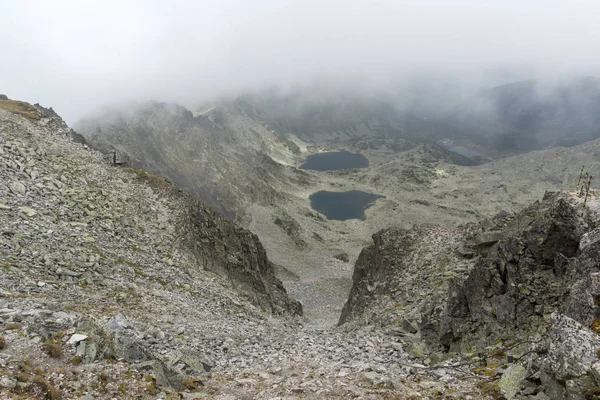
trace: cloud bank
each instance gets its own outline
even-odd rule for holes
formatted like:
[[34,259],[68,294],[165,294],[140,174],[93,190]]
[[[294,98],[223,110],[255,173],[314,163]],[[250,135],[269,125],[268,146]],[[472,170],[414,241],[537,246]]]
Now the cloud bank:
[[0,3],[0,92],[16,98],[52,106],[71,123],[102,104],[120,101],[156,99],[192,105],[224,95],[232,95],[273,85],[287,87],[318,80],[340,85],[354,83],[380,88],[428,81],[474,88],[525,78],[596,74],[600,66],[600,34],[597,22],[600,6],[597,1],[514,0],[496,1],[472,0],[406,1],[402,0],[290,1],[286,0],[158,1],[70,1],[66,0],[44,1],[22,0]]

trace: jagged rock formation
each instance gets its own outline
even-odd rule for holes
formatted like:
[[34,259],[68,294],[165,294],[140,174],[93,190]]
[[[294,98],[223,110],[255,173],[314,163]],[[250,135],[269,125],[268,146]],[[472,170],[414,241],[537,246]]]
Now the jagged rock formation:
[[383,326],[395,326],[418,335],[419,339],[433,351],[476,353],[489,358],[486,369],[517,361],[526,363],[528,381],[554,399],[590,394],[594,386],[600,384],[594,377],[600,343],[599,326],[600,309],[597,302],[600,297],[600,243],[597,232],[600,221],[599,200],[593,199],[585,212],[581,210],[582,198],[556,192],[548,192],[542,200],[515,214],[504,212],[489,220],[452,229],[419,227],[408,230],[385,230],[374,235],[374,245],[363,250],[356,264],[353,279],[354,283],[340,320],[348,329],[368,323]]

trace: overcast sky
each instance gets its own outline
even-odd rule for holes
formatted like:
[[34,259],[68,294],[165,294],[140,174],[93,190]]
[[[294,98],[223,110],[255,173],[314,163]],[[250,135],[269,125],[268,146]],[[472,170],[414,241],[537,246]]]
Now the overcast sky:
[[411,79],[415,76],[488,78],[539,75],[597,74],[600,63],[600,2],[568,0],[429,0],[345,0],[341,1],[235,0],[185,1],[180,0],[18,1],[0,0],[0,91],[10,97],[52,106],[71,123],[102,104],[118,101],[153,99],[191,105],[225,94],[229,95],[273,84],[296,85],[316,78],[338,82],[364,80],[382,87]]

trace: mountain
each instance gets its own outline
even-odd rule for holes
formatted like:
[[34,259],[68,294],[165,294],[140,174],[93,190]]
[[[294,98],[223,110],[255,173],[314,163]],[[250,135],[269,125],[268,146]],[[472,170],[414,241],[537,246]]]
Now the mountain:
[[[433,223],[448,226],[470,222],[501,211],[518,209],[542,196],[545,190],[573,190],[582,165],[595,177],[600,173],[600,140],[591,141],[579,146],[530,152],[521,156],[505,157],[479,165],[475,159],[450,151],[450,147],[415,137],[411,140],[382,134],[340,135],[340,140],[328,141],[335,135],[314,133],[316,142],[308,141],[310,136],[285,130],[274,122],[269,110],[278,105],[246,96],[235,101],[224,101],[209,105],[194,113],[181,106],[152,102],[106,111],[79,124],[80,131],[92,146],[107,151],[117,148],[119,156],[128,155],[130,164],[164,176],[181,186],[228,218],[233,218],[258,236],[291,296],[302,301],[307,319],[318,326],[330,326],[338,319],[352,282],[352,265],[374,232],[392,226],[407,228],[417,224]],[[312,208],[310,195],[320,191],[360,191],[380,196],[365,212],[365,220],[334,221]],[[325,171],[303,170],[299,168],[311,155],[336,150],[359,153],[368,160],[368,168]],[[276,93],[268,95],[274,99],[284,96]]]
[[407,380],[413,358],[403,350],[409,343],[402,338],[389,336],[381,330],[361,329],[350,334],[302,325],[300,305],[288,297],[256,236],[219,215],[163,177],[131,167],[112,166],[105,156],[80,141],[54,111],[25,103],[0,104],[0,352],[0,398],[40,397],[45,398],[147,399],[172,397],[245,398],[297,397],[319,399],[396,397],[408,393],[427,396],[443,391],[455,391],[481,398],[482,392],[460,371],[446,371],[442,382],[434,371],[423,371],[418,382]]
[[[310,146],[290,132],[281,132],[238,109],[222,106],[194,114],[178,106],[150,103],[115,114],[91,130],[99,135],[87,144],[50,109],[24,103],[0,102],[0,318],[0,397],[93,398],[302,398],[313,399],[434,397],[463,398],[593,398],[598,386],[598,285],[600,205],[595,190],[583,211],[582,198],[573,193],[582,164],[595,177],[600,171],[600,139],[570,148],[556,148],[508,157],[480,165],[434,142],[414,142],[397,138],[366,137]],[[230,165],[237,174],[219,176],[218,184],[240,195],[230,203],[242,211],[249,231],[216,212],[162,176],[132,166],[143,161],[177,169],[202,142],[199,152],[213,172]],[[358,190],[384,195],[365,211],[365,220],[330,220],[310,207],[308,195],[321,190],[337,191]],[[308,154],[332,149],[359,150],[369,161],[369,168],[323,171],[296,170]],[[242,184],[265,166],[254,162],[274,165],[264,184],[279,197],[273,202],[244,199]],[[119,158],[130,157],[130,167],[117,166],[91,146],[101,146],[105,128],[110,135],[104,151],[119,147]],[[264,138],[248,127],[264,126]],[[193,167],[184,171],[191,180]],[[329,326],[334,318],[341,326]]]
[[540,80],[530,80],[506,84],[481,92],[470,100],[457,106],[455,111],[439,122],[453,127],[464,139],[500,151],[526,151],[559,146],[573,146],[600,137],[600,78],[590,77],[582,77],[551,84]]
[[[223,106],[212,107],[195,114],[179,105],[155,102],[149,102],[104,110],[97,115],[80,121],[76,127],[93,146],[107,153],[116,151],[120,159],[126,160],[129,165],[142,168],[165,176],[217,210],[230,219],[243,219],[245,208],[252,203],[266,204],[281,201],[276,182],[283,184],[302,178],[302,174],[285,166],[298,150],[298,146],[284,135],[274,131],[254,119],[246,118],[234,109]],[[282,160],[282,164],[275,162],[272,158]]]
[[290,132],[307,142],[317,144],[374,136],[403,139],[418,142],[426,140],[436,140],[444,136],[446,128],[418,117],[396,106],[394,100],[384,96],[368,95],[349,89],[325,90],[316,88],[283,92],[275,90],[244,95],[234,100],[236,106],[248,115],[267,122],[271,126],[282,132]]

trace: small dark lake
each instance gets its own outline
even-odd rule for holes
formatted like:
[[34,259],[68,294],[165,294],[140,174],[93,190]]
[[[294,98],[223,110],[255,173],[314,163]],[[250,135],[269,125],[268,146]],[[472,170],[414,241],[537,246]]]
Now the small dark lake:
[[300,166],[300,169],[323,171],[359,168],[366,168],[369,166],[369,162],[367,158],[361,154],[357,154],[345,151],[338,151],[334,152],[330,152],[314,154],[307,157],[305,163]]
[[312,194],[309,198],[313,209],[324,214],[329,220],[366,219],[364,211],[368,208],[378,199],[385,197],[370,193],[359,191],[336,192],[320,191]]

